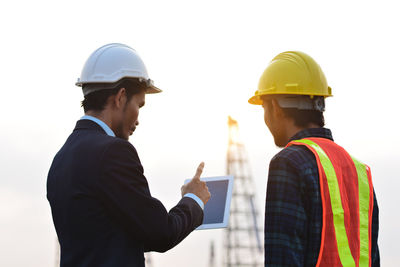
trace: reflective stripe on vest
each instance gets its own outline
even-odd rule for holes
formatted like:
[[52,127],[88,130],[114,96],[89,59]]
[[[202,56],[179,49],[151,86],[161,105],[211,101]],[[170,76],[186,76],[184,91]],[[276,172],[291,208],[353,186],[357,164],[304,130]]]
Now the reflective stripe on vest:
[[318,259],[317,266],[356,266],[365,267],[370,266],[371,232],[373,203],[373,191],[370,172],[369,168],[352,157],[342,148],[329,139],[321,138],[307,138],[290,142],[287,146],[294,145],[304,145],[313,152],[316,158],[319,172],[320,187],[323,213],[323,223],[321,237],[321,245]]

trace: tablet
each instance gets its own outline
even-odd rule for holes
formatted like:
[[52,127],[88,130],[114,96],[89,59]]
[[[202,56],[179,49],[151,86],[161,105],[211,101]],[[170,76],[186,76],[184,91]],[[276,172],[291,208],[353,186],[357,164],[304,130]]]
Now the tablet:
[[[220,176],[216,177],[199,178],[200,180],[205,181],[210,192],[211,196],[209,200],[204,207],[204,214],[203,223],[195,230],[208,229],[225,228],[228,226],[230,211],[230,205],[232,196],[233,182],[233,176]],[[190,181],[190,178],[184,182],[186,183]]]

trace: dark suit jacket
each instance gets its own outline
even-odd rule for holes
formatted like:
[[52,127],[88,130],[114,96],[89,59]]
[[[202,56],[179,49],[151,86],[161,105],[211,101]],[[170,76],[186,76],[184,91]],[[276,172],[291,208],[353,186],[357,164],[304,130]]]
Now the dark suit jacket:
[[61,267],[100,266],[110,266],[114,267],[129,266],[144,266],[144,251],[151,251],[163,252],[173,247],[183,240],[189,233],[202,223],[203,217],[203,211],[193,199],[184,197],[177,205],[168,212],[160,201],[152,197],[149,190],[147,181],[143,174],[143,168],[135,149],[129,142],[119,138],[108,136],[100,126],[89,120],[80,120],[62,148],[56,155],[49,171],[47,183],[47,197],[50,203],[55,227],[61,247]]

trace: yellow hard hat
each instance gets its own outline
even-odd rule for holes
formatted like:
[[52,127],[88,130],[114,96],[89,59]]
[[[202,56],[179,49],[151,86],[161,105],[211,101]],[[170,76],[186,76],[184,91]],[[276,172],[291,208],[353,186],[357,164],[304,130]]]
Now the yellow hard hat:
[[321,96],[325,97],[332,96],[331,89],[328,85],[324,74],[320,67],[313,58],[303,52],[295,51],[287,51],[279,54],[273,59],[263,73],[259,81],[258,90],[254,93],[256,94],[247,101],[251,104],[262,105],[261,95],[298,95]]

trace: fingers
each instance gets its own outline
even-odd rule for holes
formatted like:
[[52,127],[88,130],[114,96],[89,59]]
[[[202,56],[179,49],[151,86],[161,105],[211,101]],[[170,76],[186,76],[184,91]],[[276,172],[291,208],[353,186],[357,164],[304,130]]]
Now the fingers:
[[200,180],[200,177],[203,171],[205,163],[204,165],[204,162],[201,162],[198,167],[196,171],[196,173],[193,178],[194,179]]
[[211,198],[211,194],[208,189],[208,188],[207,186],[206,196],[205,194],[205,200],[204,198],[203,202],[205,205],[209,200]]

